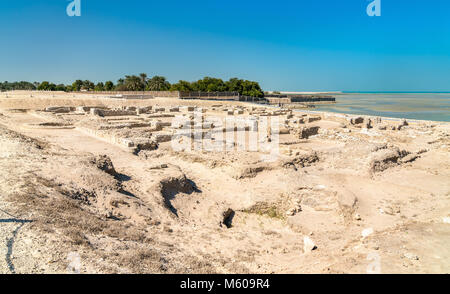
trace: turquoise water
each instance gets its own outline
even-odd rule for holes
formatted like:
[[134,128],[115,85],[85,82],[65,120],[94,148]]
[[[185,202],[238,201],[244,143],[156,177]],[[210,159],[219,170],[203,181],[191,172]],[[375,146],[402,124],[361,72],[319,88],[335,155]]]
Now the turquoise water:
[[329,104],[317,105],[315,110],[320,111],[378,116],[398,118],[404,118],[422,120],[443,121],[450,122],[450,93],[344,93],[335,95],[336,99],[336,104]]

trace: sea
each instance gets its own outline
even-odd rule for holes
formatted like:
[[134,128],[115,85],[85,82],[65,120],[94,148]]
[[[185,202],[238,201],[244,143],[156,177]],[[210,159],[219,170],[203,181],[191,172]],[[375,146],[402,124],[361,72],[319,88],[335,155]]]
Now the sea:
[[361,115],[365,115],[420,120],[441,121],[450,122],[450,92],[444,93],[385,93],[366,93],[343,92],[338,94],[333,94],[336,99],[336,104],[324,104],[316,105],[315,111],[321,111]]

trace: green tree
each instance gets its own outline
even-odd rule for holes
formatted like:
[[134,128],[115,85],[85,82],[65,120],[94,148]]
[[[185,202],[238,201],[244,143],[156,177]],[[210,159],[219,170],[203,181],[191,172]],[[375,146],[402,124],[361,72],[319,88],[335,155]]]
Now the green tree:
[[242,91],[240,94],[245,96],[260,97],[264,97],[264,93],[257,82],[256,82],[245,80],[242,84]]
[[150,79],[149,79],[147,83],[146,90],[153,91],[167,91],[171,88],[171,84],[167,81],[165,77],[161,76],[155,76]]
[[174,84],[171,85],[170,91],[194,91],[194,90],[191,85],[192,84],[186,81],[180,80],[178,83]]
[[66,86],[63,84],[59,84],[55,86],[55,90],[58,91],[64,91],[66,90]]
[[105,87],[104,85],[105,91],[112,91],[114,89],[114,85],[112,81],[109,81],[105,82]]
[[97,91],[104,91],[104,86],[103,82],[98,82],[100,83],[96,83],[98,84],[96,85],[94,90]]
[[50,89],[50,83],[48,81],[44,81],[38,86],[38,90],[45,91],[51,90]]
[[72,85],[72,91],[80,91],[83,85],[83,81],[81,80],[76,80]]
[[94,90],[95,86],[96,85],[92,82],[88,80],[86,80],[82,82],[82,85],[81,89],[88,91]]
[[215,92],[220,92],[228,90],[225,84],[222,79],[207,77],[205,77],[202,79],[192,83],[191,87],[195,90],[193,91]]
[[144,89],[145,89],[146,86],[148,81],[148,78],[146,73],[142,73],[140,74],[139,75],[140,79]]
[[145,89],[145,85],[142,81],[142,78],[138,76],[134,75],[130,75],[132,76],[125,76],[124,86],[125,86],[126,91],[142,91]]
[[3,83],[0,82],[0,89],[1,91],[20,90],[36,90],[39,85],[39,83],[37,83],[37,84],[24,81],[16,82],[8,82],[6,81]]
[[226,84],[226,86],[227,90],[233,92],[237,92],[241,93],[243,92],[243,88],[242,83],[243,85],[243,80],[241,79],[236,78],[232,78],[224,84]]
[[127,90],[125,84],[125,80],[123,79],[119,79],[117,82],[117,84],[115,88],[116,91],[125,91]]

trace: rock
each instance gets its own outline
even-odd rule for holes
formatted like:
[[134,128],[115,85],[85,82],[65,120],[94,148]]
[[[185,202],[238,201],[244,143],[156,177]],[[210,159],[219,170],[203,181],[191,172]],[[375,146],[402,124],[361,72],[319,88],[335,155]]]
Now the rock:
[[317,247],[313,241],[308,236],[304,236],[304,243],[303,250],[304,248],[304,253],[307,253],[317,249]]
[[142,150],[157,150],[159,146],[157,142],[151,141],[146,141],[148,142],[144,142],[136,143],[136,147],[139,151]]
[[152,170],[155,169],[163,169],[168,168],[168,165],[166,164],[162,164],[158,165],[155,165],[148,168]]
[[184,112],[190,112],[194,111],[195,108],[192,106],[184,106],[180,107],[180,110]]
[[318,191],[326,189],[326,186],[324,185],[317,185],[313,188],[316,190],[320,190]]
[[357,202],[357,198],[356,197],[352,192],[348,191],[347,193],[339,193],[338,196],[338,202],[341,209],[342,210],[347,213],[352,213],[355,206]]
[[409,154],[405,150],[401,151],[397,148],[395,149],[388,149],[382,150],[374,154],[370,163],[370,168],[372,172],[380,172],[397,165],[402,162],[399,160]]
[[90,114],[96,116],[100,116],[102,117],[103,115],[103,111],[102,113],[101,109],[95,108],[91,108],[90,110]]
[[98,156],[97,156],[91,160],[91,163],[95,164],[97,167],[98,168],[109,174],[116,177],[117,173],[110,158],[106,155],[100,155]]
[[139,107],[136,109],[136,113],[137,115],[144,114],[145,114],[151,111],[152,107],[153,106],[150,106],[146,107]]
[[364,122],[364,118],[362,117],[358,117],[354,118],[351,118],[350,123],[353,125],[360,124]]
[[307,139],[311,136],[317,135],[320,128],[321,127],[316,126],[314,127],[304,127],[300,128],[299,137],[301,139]]
[[380,213],[390,215],[394,215],[394,211],[392,207],[386,207],[382,209],[380,209]]
[[419,260],[419,257],[416,255],[412,253],[407,252],[407,253],[404,254],[404,258],[405,257],[411,260]]
[[421,154],[428,152],[428,150],[426,149],[423,149],[419,150],[416,154],[420,155]]
[[365,238],[369,236],[374,232],[373,228],[367,228],[363,230],[361,234],[363,238]]
[[355,220],[360,221],[363,219],[361,217],[360,214],[355,214],[354,217]]
[[286,211],[286,215],[289,216],[294,216],[295,214],[295,209],[294,208],[290,208],[290,209]]
[[293,205],[294,205],[294,206],[287,210],[286,213],[287,216],[293,216],[299,212],[301,212],[301,208],[300,201],[298,198]]
[[404,127],[409,125],[407,121],[406,120],[402,120],[402,121],[398,126],[397,124],[396,130],[400,130]]
[[231,228],[232,226],[232,221],[235,215],[235,211],[232,209],[230,208],[223,212],[223,219],[222,224],[224,224],[227,228]]
[[410,154],[408,155],[403,158],[402,158],[401,162],[404,163],[409,163],[414,161],[418,158],[420,157],[416,154]]
[[321,119],[321,117],[319,116],[308,116],[307,119],[308,123],[310,123],[316,121],[320,121]]
[[72,109],[69,107],[60,107],[56,106],[54,107],[48,107],[44,110],[47,112],[60,113],[69,113]]

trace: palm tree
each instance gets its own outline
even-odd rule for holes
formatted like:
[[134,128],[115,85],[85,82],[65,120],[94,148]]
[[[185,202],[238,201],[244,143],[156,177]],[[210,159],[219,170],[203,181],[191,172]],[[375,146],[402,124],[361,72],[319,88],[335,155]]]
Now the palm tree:
[[165,77],[161,76],[155,76],[149,80],[148,81],[147,86],[147,90],[154,91],[165,91],[169,90],[171,86],[169,82],[167,81]]
[[127,90],[130,91],[142,91],[144,88],[142,83],[142,79],[140,77],[133,75],[131,76],[126,76],[125,79],[125,85]]
[[139,73],[140,80],[141,78],[142,88],[144,92],[147,85],[148,80],[147,78],[147,74],[143,73],[141,73],[140,75]]

